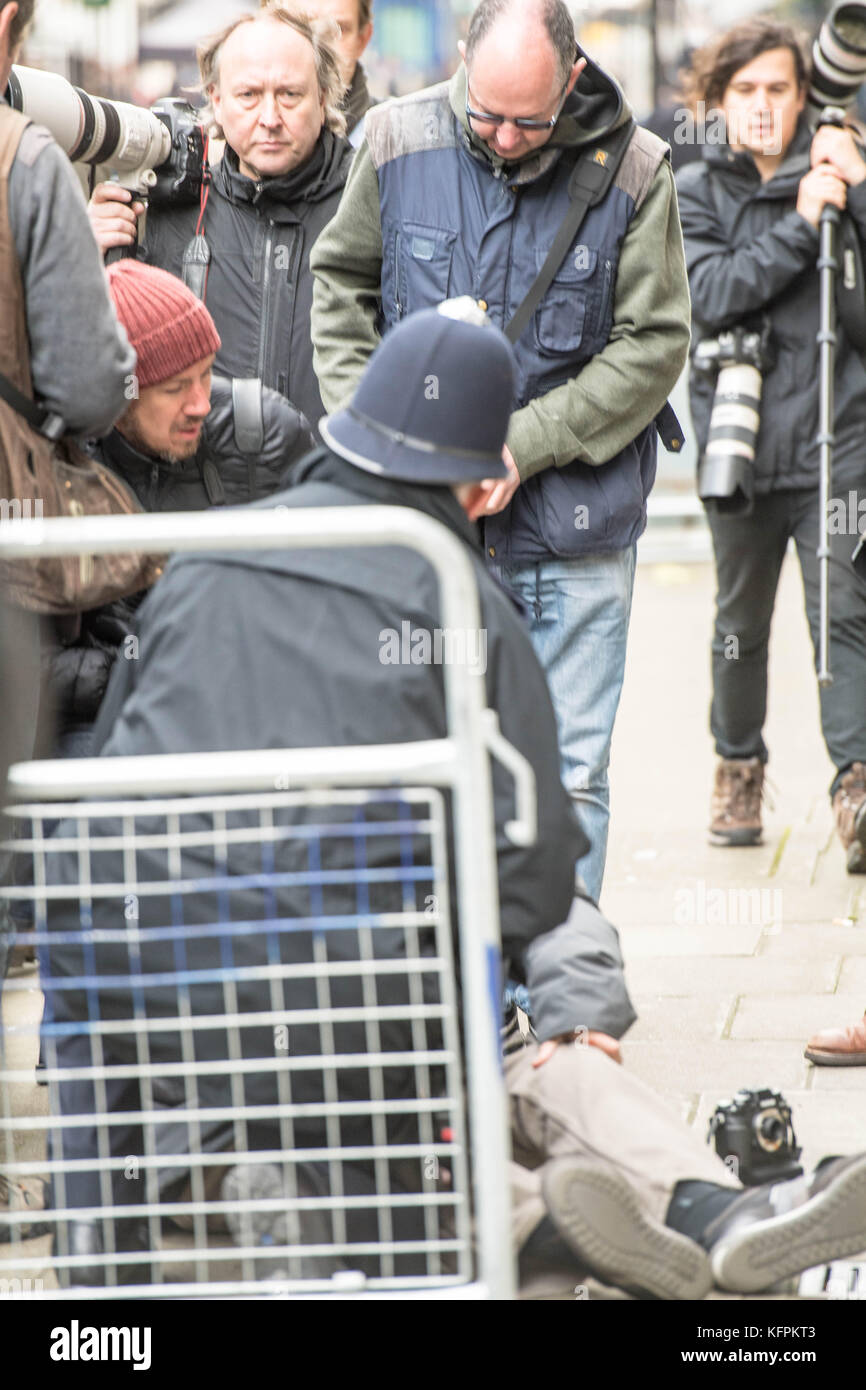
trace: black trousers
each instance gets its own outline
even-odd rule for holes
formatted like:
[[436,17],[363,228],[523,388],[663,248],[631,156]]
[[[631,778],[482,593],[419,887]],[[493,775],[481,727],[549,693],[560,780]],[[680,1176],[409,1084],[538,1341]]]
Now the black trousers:
[[[796,489],[756,497],[752,513],[747,516],[722,516],[713,508],[706,509],[714,547],[718,586],[712,653],[713,698],[711,708],[711,728],[720,757],[743,759],[757,756],[766,763],[768,754],[762,733],[767,709],[767,671],[769,634],[780,572],[789,537],[795,542],[803,580],[806,610],[817,664],[819,637],[819,564],[816,556],[819,526],[819,495],[817,489]],[[831,510],[830,621],[830,662],[834,684],[820,692],[821,725],[828,752],[837,770],[830,792],[834,794],[846,769],[855,761],[866,761],[866,584],[855,572],[850,560],[857,542],[856,525],[866,519],[866,468],[859,468],[859,479],[849,485],[837,474],[831,494],[838,504]]]

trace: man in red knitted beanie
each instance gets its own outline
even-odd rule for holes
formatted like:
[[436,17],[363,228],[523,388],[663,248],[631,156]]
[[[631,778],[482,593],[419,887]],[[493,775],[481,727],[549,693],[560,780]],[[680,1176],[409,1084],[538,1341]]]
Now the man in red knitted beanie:
[[211,369],[221,341],[208,309],[180,280],[166,272],[129,258],[108,266],[109,287],[117,315],[137,355],[137,367],[128,392],[131,403],[115,427],[137,449],[175,464],[195,454],[199,444],[202,426],[210,410]]
[[[307,422],[286,398],[253,379],[231,381],[211,372],[220,339],[208,310],[177,277],[130,258],[108,266],[109,289],[119,321],[137,355],[137,370],[126,378],[127,409],[106,436],[88,441],[90,455],[124,479],[147,512],[195,511],[215,505],[242,505],[286,486],[286,474],[314,445]],[[93,723],[120,645],[131,629],[136,601],[125,599],[103,609],[93,610],[43,644],[43,669],[55,712],[58,756],[87,756]]]

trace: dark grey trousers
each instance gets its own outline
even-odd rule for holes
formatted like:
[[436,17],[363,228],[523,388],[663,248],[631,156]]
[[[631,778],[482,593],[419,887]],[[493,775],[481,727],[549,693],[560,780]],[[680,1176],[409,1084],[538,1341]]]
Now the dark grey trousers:
[[[717,607],[712,646],[713,698],[711,708],[711,728],[719,755],[724,758],[769,758],[762,732],[767,710],[767,667],[769,634],[780,571],[789,538],[795,542],[803,579],[807,617],[817,660],[819,636],[818,491],[797,489],[757,497],[750,516],[723,516],[710,507],[707,513],[714,546],[718,584]],[[845,505],[834,510],[836,534],[830,534],[830,661],[834,684],[820,692],[821,723],[825,742],[837,773],[830,790],[833,795],[846,769],[855,761],[866,761],[866,583],[855,573],[850,559],[857,542],[856,519],[866,517],[866,507],[850,506],[849,492],[853,490],[859,503],[866,497],[866,485],[861,468],[859,487],[834,479],[833,496]],[[846,529],[839,530],[844,515]]]

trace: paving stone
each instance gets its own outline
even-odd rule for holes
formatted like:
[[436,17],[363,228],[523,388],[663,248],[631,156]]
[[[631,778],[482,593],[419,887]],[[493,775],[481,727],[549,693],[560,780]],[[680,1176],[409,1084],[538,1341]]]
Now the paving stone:
[[692,956],[750,956],[755,952],[762,938],[761,927],[736,927],[718,928],[678,926],[622,927],[620,932],[626,961],[639,957]]
[[843,961],[839,979],[838,989],[846,993],[859,994],[862,998],[864,1010],[866,1007],[866,956],[848,958]]
[[684,1047],[664,1042],[630,1042],[627,1035],[623,1042],[624,1063],[663,1096],[675,1097],[681,1102],[688,1096],[708,1091],[730,1093],[747,1086],[807,1089],[807,1075],[812,1069],[799,1050],[789,1042],[763,1042],[758,1046],[754,1041],[728,1040],[713,1042],[696,1041]]
[[734,994],[713,1000],[705,996],[699,999],[640,994],[632,994],[639,1020],[628,1033],[629,1042],[670,1040],[674,1044],[689,1042],[693,1039],[711,1040],[715,1038],[721,1039],[737,1000]]
[[[746,958],[717,956],[703,957],[697,962],[691,957],[668,957],[650,959],[626,956],[626,975],[632,994],[678,996],[713,995],[737,993],[760,994],[796,994],[819,990],[832,991],[837,985],[846,992],[856,992],[855,988],[843,984],[839,974],[842,963],[841,957],[828,957],[817,962],[755,956]],[[863,968],[863,995],[866,1008],[866,957],[858,962]],[[844,964],[858,963],[856,957]]]
[[[866,1066],[840,1067],[812,1066],[811,1089],[816,1092],[842,1092],[852,1096],[866,1095]],[[866,1148],[866,1126],[862,1133],[862,1147]]]
[[810,1035],[820,1027],[832,1027],[850,1022],[857,1016],[858,997],[835,993],[830,995],[792,995],[781,997],[748,995],[741,997],[731,1026],[730,1035],[732,1039],[791,1039],[803,1046]]
[[825,926],[816,925],[786,924],[779,934],[764,933],[760,938],[758,952],[760,956],[768,958],[794,958],[801,961],[813,959],[819,962],[833,957],[866,956],[866,925],[836,925],[831,923]]

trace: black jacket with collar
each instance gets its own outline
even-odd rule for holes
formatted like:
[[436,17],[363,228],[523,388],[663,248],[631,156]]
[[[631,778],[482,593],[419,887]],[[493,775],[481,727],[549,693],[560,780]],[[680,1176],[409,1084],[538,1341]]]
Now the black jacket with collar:
[[[750,153],[733,153],[726,144],[705,146],[703,160],[687,164],[676,176],[693,308],[693,344],[743,322],[759,326],[765,314],[770,320],[773,363],[764,373],[755,483],[757,493],[818,486],[819,305],[818,232],[795,210],[799,184],[810,168],[811,132],[802,116],[788,151],[772,178],[763,183]],[[864,476],[862,437],[866,426],[866,369],[840,324],[835,377],[836,444],[835,467],[837,476]],[[699,450],[706,445],[715,382],[692,370],[690,383],[692,411]],[[849,233],[866,243],[866,182],[848,190]]]
[[[317,380],[313,370],[310,319],[313,292],[308,256],[319,234],[336,211],[354,154],[350,144],[325,130],[306,164],[281,177],[256,182],[240,173],[236,153],[227,145],[222,159],[213,166],[203,225],[211,256],[204,298],[223,341],[216,359],[217,369],[228,377],[257,378],[289,399],[307,418],[315,431],[324,412]],[[154,205],[149,211],[140,255],[150,263],[181,277],[185,250],[196,232],[199,204]]]
[[[287,473],[307,454],[314,441],[306,421],[283,396],[265,388],[262,393],[263,446],[254,456],[242,452],[237,443],[231,381],[214,375],[211,388],[211,411],[205,422],[198,451],[193,459],[175,464],[138,451],[116,428],[106,437],[89,445],[91,455],[120,476],[132,489],[144,510],[156,512],[202,510],[214,505],[236,505],[269,495],[287,483]],[[42,663],[59,732],[92,720],[96,715],[119,647],[132,631],[138,595],[80,615],[74,620],[64,619],[45,625]]]

